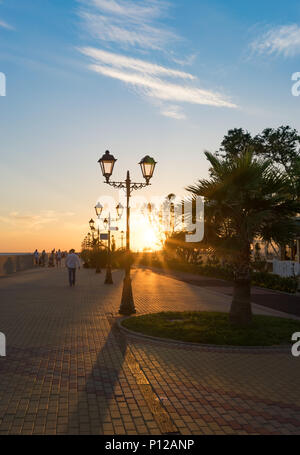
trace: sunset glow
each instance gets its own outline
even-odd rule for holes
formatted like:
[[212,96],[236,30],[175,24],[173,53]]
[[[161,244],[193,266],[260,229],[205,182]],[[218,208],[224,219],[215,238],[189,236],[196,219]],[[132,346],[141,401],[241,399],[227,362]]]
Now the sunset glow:
[[134,251],[159,251],[162,247],[161,237],[160,236],[156,225],[151,225],[148,219],[141,215],[133,217],[134,219],[132,226],[133,233],[132,234],[131,246]]

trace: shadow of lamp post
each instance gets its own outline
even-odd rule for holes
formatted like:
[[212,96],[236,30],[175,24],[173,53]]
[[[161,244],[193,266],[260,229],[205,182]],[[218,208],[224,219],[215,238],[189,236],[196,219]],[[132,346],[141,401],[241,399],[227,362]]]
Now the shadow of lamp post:
[[[108,253],[107,262],[106,275],[104,284],[113,284],[112,274],[111,269],[111,231],[115,231],[119,229],[118,228],[111,225],[112,222],[118,222],[121,218],[123,214],[124,208],[120,202],[116,208],[117,216],[117,218],[111,218],[111,214],[109,213],[108,217],[103,220],[104,229],[108,231],[108,238],[107,236],[108,244]],[[95,211],[98,218],[100,221],[103,208],[103,207],[99,202],[95,207]]]
[[148,156],[144,157],[140,162],[142,174],[146,182],[144,183],[131,182],[129,170],[127,173],[126,180],[121,182],[109,181],[112,174],[116,160],[107,150],[104,155],[98,161],[100,165],[102,173],[106,180],[105,183],[117,189],[124,189],[126,193],[126,256],[125,273],[121,303],[119,313],[125,315],[136,313],[132,291],[130,271],[131,270],[130,247],[130,199],[131,193],[135,190],[141,189],[149,185],[155,169],[156,163],[154,159]]

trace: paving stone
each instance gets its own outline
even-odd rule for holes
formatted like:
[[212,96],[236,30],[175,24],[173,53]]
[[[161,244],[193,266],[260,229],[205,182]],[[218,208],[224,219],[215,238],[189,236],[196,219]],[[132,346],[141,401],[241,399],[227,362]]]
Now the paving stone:
[[[0,434],[161,434],[162,430],[159,413],[166,413],[171,424],[182,434],[300,434],[300,396],[298,392],[300,371],[291,355],[287,352],[224,350],[217,348],[204,348],[156,342],[126,335],[120,341],[112,327],[117,317],[121,297],[123,272],[113,271],[114,286],[104,286],[102,277],[89,270],[81,270],[78,276],[78,286],[71,290],[67,284],[66,270],[38,269],[20,273],[0,280],[1,303],[0,308],[0,331],[7,335],[7,358],[0,358]],[[214,289],[196,286],[144,269],[134,269],[132,273],[135,302],[138,314],[166,311],[198,310],[229,311],[231,296],[225,295],[221,287]],[[271,310],[255,306],[255,312],[269,315]],[[142,387],[137,374],[143,377],[149,390]]]

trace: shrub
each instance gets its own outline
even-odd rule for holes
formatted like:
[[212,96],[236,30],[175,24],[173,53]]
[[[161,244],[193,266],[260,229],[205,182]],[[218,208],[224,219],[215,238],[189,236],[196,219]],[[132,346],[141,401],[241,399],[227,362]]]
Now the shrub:
[[80,255],[81,258],[84,262],[83,268],[94,268],[98,267],[102,268],[106,265],[107,261],[107,254],[106,250],[101,249],[99,250],[94,249],[92,250],[83,250]]
[[252,272],[252,284],[258,286],[271,289],[276,290],[282,291],[290,293],[296,293],[298,285],[297,279],[293,277],[281,277],[278,275],[272,274],[265,272]]
[[[107,264],[108,257],[108,253],[106,249],[95,249],[91,250],[83,250],[80,255],[80,256],[84,263],[83,266],[85,268],[97,268],[95,267],[105,268]],[[117,250],[111,253],[111,266],[114,268],[125,268],[126,257],[128,261],[128,257],[125,250]],[[129,260],[131,265],[133,264],[134,260],[133,256],[129,254]]]
[[124,269],[126,265],[126,262],[129,261],[129,265],[133,265],[135,259],[133,254],[131,253],[127,254],[126,250],[116,250],[116,251],[112,253],[112,259],[111,257],[112,263],[112,267],[117,268]]
[[[234,273],[230,264],[224,265],[223,266],[219,265],[217,261],[211,261],[204,265],[189,264],[173,257],[171,258],[166,255],[161,254],[150,254],[149,253],[142,255],[139,259],[139,263],[151,267],[167,268],[174,270],[193,273],[209,277],[222,279],[230,281],[233,281],[234,277]],[[290,293],[297,293],[298,284],[297,279],[292,277],[284,277],[263,271],[251,271],[252,285]]]

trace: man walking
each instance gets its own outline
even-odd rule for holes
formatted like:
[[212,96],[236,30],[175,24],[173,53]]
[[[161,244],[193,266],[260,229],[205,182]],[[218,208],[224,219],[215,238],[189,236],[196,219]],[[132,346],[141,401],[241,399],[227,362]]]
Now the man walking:
[[39,264],[39,254],[37,248],[34,253],[34,258],[35,266],[38,266]]
[[77,255],[75,254],[75,250],[71,249],[67,257],[66,261],[66,265],[68,269],[69,279],[70,287],[75,286],[76,276],[76,268],[80,269],[81,264],[79,259]]
[[61,267],[62,254],[60,248],[56,253],[56,265],[57,267]]
[[47,256],[45,250],[43,250],[41,256],[41,266],[44,267],[45,267]]

